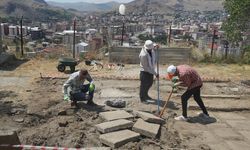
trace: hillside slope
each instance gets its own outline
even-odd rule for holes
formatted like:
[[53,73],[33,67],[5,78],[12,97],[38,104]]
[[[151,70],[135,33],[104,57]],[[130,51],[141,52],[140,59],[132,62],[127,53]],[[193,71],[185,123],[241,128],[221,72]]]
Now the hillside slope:
[[91,3],[82,2],[76,3],[59,3],[51,1],[48,1],[47,3],[52,6],[63,7],[61,8],[70,9],[74,9],[80,11],[91,11],[89,12],[98,11],[107,11],[117,8],[119,5],[119,3],[115,2],[103,3],[99,4]]
[[22,16],[27,19],[25,20],[36,21],[47,21],[51,19],[63,20],[64,19],[70,18],[72,14],[68,11],[64,10],[61,8],[57,8],[49,6],[44,0],[1,0],[0,3],[0,16],[3,18],[8,19],[19,18]]
[[185,10],[189,11],[192,10],[209,11],[218,10],[222,10],[223,8],[223,4],[222,6],[223,0],[136,0],[127,4],[128,9],[126,9],[130,12],[143,12],[148,11],[162,13],[166,13],[170,12],[170,13],[177,9]]

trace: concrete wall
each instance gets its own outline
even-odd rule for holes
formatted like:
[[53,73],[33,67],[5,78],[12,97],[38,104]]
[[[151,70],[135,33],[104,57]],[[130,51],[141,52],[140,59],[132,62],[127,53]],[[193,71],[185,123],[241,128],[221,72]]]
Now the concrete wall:
[[[109,57],[109,62],[114,63],[119,63],[138,64],[139,62],[139,54],[141,50],[141,47],[114,47],[110,50]],[[184,64],[182,63],[188,64],[190,59],[191,51],[191,49],[189,48],[161,48],[159,49],[160,57],[160,64],[170,64],[168,63],[177,64]]]

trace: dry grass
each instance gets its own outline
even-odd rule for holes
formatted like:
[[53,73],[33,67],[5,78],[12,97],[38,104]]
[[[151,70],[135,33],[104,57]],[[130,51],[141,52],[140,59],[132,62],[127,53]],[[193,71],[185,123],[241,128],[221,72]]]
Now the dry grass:
[[224,78],[229,78],[232,80],[245,80],[250,79],[250,65],[246,65],[230,64],[194,64],[194,68],[203,76],[221,78],[226,79]]
[[[194,67],[202,77],[214,77],[218,79],[226,79],[230,78],[230,79],[235,81],[246,80],[250,80],[250,65],[227,64],[226,64],[212,64],[198,63],[194,64],[189,65],[193,67]],[[36,58],[32,59],[29,61],[24,63],[19,66],[14,70],[10,72],[6,72],[6,74],[10,75],[21,76],[30,76],[39,77],[40,75],[40,71],[41,73],[52,72],[57,72],[57,68],[56,67],[58,63],[58,59],[47,59],[43,58],[39,57],[41,58]],[[138,68],[138,73],[139,71],[139,64],[131,65],[125,64],[125,69],[129,69],[133,68],[134,69]],[[84,63],[82,63],[77,66],[77,69],[84,67],[86,67]],[[164,65],[164,68],[162,65],[161,69],[166,69],[167,66]],[[105,72],[105,69],[101,70]]]

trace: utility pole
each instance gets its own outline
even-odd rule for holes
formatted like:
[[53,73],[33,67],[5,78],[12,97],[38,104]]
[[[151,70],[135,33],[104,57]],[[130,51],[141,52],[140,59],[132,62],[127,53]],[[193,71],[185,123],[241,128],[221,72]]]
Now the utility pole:
[[123,46],[124,36],[124,31],[125,25],[124,27],[125,22],[124,24],[125,18],[123,15],[123,22],[122,29],[122,33],[121,46]]
[[169,30],[168,43],[168,47],[170,47],[171,39],[171,35],[172,33],[171,28],[171,24]]
[[74,20],[73,31],[74,29],[73,38],[73,58],[75,58],[75,37],[76,23],[76,17]]
[[2,47],[3,44],[2,39],[2,31],[1,18],[0,19],[0,55],[2,53],[3,49],[2,50],[3,45]]
[[121,4],[119,7],[119,13],[123,16],[123,20],[122,23],[123,21],[122,29],[122,33],[121,46],[123,46],[123,39],[124,33],[125,31],[124,30],[125,26],[124,28],[125,20],[125,12],[126,8],[124,4]]
[[21,35],[20,39],[21,45],[21,55],[22,57],[24,53],[23,50],[23,28],[22,30],[23,23],[23,17],[22,15],[20,22],[20,26],[21,30],[20,28]]
[[224,42],[225,54],[225,59],[227,59],[228,53],[229,43],[226,39]]
[[214,47],[215,39],[216,30],[214,28],[212,40],[211,55],[212,58],[213,55],[213,51]]

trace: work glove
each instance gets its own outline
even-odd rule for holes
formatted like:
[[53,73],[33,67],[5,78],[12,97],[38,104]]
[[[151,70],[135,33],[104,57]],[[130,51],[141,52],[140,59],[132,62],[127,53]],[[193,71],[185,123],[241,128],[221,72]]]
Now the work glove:
[[70,99],[68,95],[66,93],[64,96],[64,101],[70,101]]
[[91,83],[89,87],[89,92],[93,92],[95,89],[95,84]]
[[177,83],[179,80],[178,76],[174,76],[171,80],[173,83]]
[[179,83],[175,83],[172,85],[172,89],[173,87],[174,89],[178,87],[180,84]]

